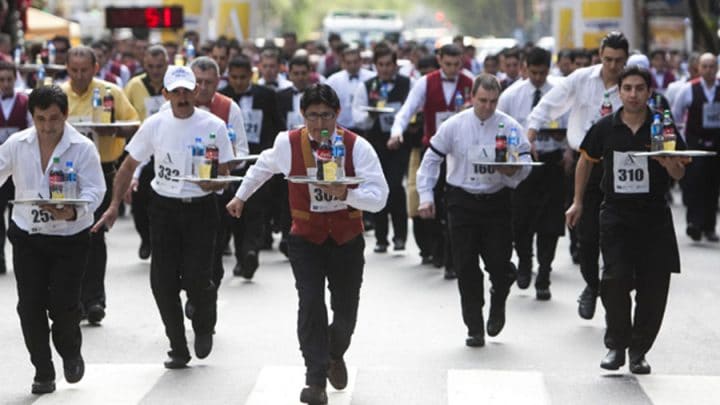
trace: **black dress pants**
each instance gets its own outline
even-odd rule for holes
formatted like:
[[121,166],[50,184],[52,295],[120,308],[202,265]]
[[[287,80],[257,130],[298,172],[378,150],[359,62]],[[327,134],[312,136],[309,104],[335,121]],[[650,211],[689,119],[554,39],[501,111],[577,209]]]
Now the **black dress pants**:
[[132,191],[132,203],[131,208],[135,227],[141,239],[141,244],[150,244],[150,225],[148,209],[151,197],[153,193],[151,183],[154,177],[154,161],[151,159],[149,163],[142,168],[138,182],[138,186],[137,191]]
[[[288,238],[289,257],[294,276],[299,302],[297,326],[297,333],[306,368],[306,385],[326,386],[326,372],[330,358],[337,359],[342,358],[349,346],[355,328],[365,260],[363,254],[365,244],[363,236],[359,235],[343,245],[339,245],[330,238],[320,245],[312,243],[301,237],[290,234]],[[325,301],[325,279],[330,292],[330,300],[333,317],[332,323],[328,325],[328,316]]]
[[406,241],[408,230],[407,197],[405,188],[403,185],[403,180],[407,171],[409,156],[409,150],[403,146],[397,150],[390,150],[384,145],[378,145],[375,142],[374,146],[379,158],[383,171],[385,177],[389,187],[389,193],[387,202],[384,208],[379,212],[374,215],[375,223],[375,229],[376,243],[388,245],[389,222],[388,216],[392,219],[393,231],[393,240],[397,240]]
[[[31,235],[17,227],[15,223],[11,221],[8,232],[8,236],[13,245],[13,262],[18,294],[18,302],[17,309],[26,346],[30,354],[30,359],[36,370],[35,379],[45,381],[55,379],[55,373],[48,336],[51,332],[54,347],[63,359],[73,359],[80,355],[82,337],[79,325],[81,316],[80,299],[81,280],[87,259],[90,234],[88,230],[69,236],[52,236],[37,234]],[[52,322],[52,327],[48,326],[48,316]]]
[[[106,306],[106,300],[105,287],[104,283],[107,265],[107,248],[105,239],[105,235],[107,231],[104,229],[94,233],[90,233],[90,243],[88,259],[83,278],[81,294],[81,302],[85,311],[91,306],[95,304],[100,304],[104,309]],[[114,182],[115,170],[114,163],[102,163],[107,190],[100,205],[93,215],[96,222],[98,221],[109,206],[112,200],[112,190]]]
[[708,157],[695,158],[686,168],[686,173],[682,180],[684,201],[687,205],[686,218],[688,226],[693,226],[704,232],[714,232],[716,226],[718,211],[718,201],[720,190],[720,156]]
[[583,209],[578,227],[578,231],[580,255],[580,270],[586,285],[596,291],[598,291],[599,285],[599,269],[600,247],[599,236],[599,216],[600,208],[603,198],[603,194],[599,186],[602,175],[602,164],[594,164],[592,168],[590,178],[587,184],[583,201]]

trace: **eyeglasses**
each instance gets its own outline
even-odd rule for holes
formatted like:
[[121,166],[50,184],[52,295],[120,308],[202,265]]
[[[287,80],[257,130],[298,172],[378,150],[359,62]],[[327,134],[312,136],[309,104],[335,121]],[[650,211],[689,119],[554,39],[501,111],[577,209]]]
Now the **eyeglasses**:
[[336,117],[336,113],[334,112],[330,112],[316,113],[312,112],[304,115],[305,119],[309,121],[314,122],[318,120],[319,119],[326,121],[334,119]]

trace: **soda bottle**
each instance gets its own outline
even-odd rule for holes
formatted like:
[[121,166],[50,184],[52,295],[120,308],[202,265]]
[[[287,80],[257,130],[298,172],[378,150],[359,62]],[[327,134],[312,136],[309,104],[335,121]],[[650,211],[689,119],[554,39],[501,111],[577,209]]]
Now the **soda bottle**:
[[114,96],[112,94],[110,86],[105,86],[105,93],[102,101],[103,111],[103,115],[102,123],[111,123],[115,122]]
[[660,114],[655,114],[653,121],[651,125],[651,151],[660,151],[664,150],[664,144],[663,125],[661,121]]
[[344,143],[341,135],[337,134],[334,136],[334,140],[332,150],[332,157],[337,167],[336,170],[337,175],[336,176],[337,179],[343,179],[345,176],[344,168],[345,166],[345,157],[346,151]]
[[455,111],[457,112],[461,111],[465,102],[463,96],[460,92],[461,91],[457,91],[454,98]]
[[210,178],[218,178],[219,154],[219,150],[216,144],[216,136],[214,133],[210,133],[209,138],[209,144],[205,148],[205,159],[210,161]]
[[66,199],[74,199],[78,198],[78,191],[77,174],[74,169],[73,162],[69,160],[66,163],[66,167],[64,175],[64,185],[63,194]]
[[664,114],[663,123],[663,150],[668,151],[674,151],[676,146],[676,139],[677,137],[671,116],[669,110],[665,110]]
[[64,182],[65,178],[64,173],[60,165],[60,158],[56,156],[57,157],[53,157],[53,161],[49,175],[49,183],[50,199],[64,199]]
[[495,140],[495,162],[507,162],[508,158],[507,149],[507,136],[506,136],[503,123],[498,124],[498,131]]
[[377,107],[380,108],[384,108],[386,105],[388,97],[388,89],[386,84],[381,84],[379,94],[379,99],[377,103]]
[[48,42],[47,46],[48,52],[48,64],[55,64],[56,54],[56,48],[52,40]]
[[192,175],[196,177],[200,177],[200,166],[204,163],[205,157],[205,147],[200,136],[195,138],[195,143],[192,148],[192,155],[193,159],[192,164]]
[[603,101],[600,111],[600,115],[603,117],[612,113],[613,112],[613,108],[611,102],[610,103],[609,93],[605,92],[604,94]]
[[103,110],[102,99],[100,95],[100,89],[96,87],[93,91],[92,104],[92,121],[98,123],[102,121],[102,116]]
[[330,181],[335,179],[329,178],[325,175],[331,174],[329,177],[334,177],[330,170],[326,170],[326,166],[331,166],[332,160],[332,147],[330,144],[330,138],[328,130],[321,130],[321,142],[316,152],[316,162],[317,180],[326,180]]
[[237,137],[236,133],[232,124],[228,124],[227,127],[228,137],[230,141],[232,149],[233,155],[233,157],[236,153],[236,147]]
[[518,133],[516,127],[512,127],[510,131],[510,135],[508,136],[507,143],[508,161],[516,162],[519,161],[519,145],[520,141]]

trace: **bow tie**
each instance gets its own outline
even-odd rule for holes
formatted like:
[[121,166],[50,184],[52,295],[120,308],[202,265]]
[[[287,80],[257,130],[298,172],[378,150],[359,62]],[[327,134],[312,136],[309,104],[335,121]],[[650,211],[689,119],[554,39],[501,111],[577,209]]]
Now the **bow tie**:
[[349,80],[359,80],[359,75],[357,74],[353,74],[349,75]]
[[394,81],[392,80],[381,80],[380,83],[382,85],[389,85],[394,83]]
[[443,77],[442,80],[444,82],[449,82],[453,83],[455,82],[455,78],[449,78]]
[[265,85],[268,86],[274,87],[278,87],[278,82],[266,82]]

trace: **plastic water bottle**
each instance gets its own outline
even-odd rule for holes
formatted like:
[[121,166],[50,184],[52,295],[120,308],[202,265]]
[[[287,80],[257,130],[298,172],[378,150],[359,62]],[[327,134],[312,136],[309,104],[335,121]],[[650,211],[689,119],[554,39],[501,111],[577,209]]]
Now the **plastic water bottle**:
[[186,45],[185,56],[186,54],[186,64],[190,64],[195,57],[196,56],[196,52],[193,44],[191,40],[187,40]]
[[36,63],[38,66],[36,88],[38,88],[44,85],[45,77],[46,79],[46,74],[45,69],[40,55],[39,53],[36,57]]
[[50,40],[47,45],[48,53],[48,64],[55,64],[56,56],[56,48],[52,40]]
[[460,91],[457,91],[455,95],[454,101],[455,105],[455,111],[459,112],[460,111],[461,111],[464,105],[465,101]]
[[203,143],[202,138],[196,136],[195,143],[192,148],[192,154],[193,158],[192,173],[194,177],[200,177],[200,165],[203,164],[205,156],[205,147]]
[[500,123],[498,126],[498,131],[495,140],[495,162],[508,162],[507,143],[507,138],[504,127],[504,123]]
[[64,199],[64,184],[65,178],[64,173],[60,165],[60,158],[56,156],[57,157],[53,157],[53,163],[50,170],[49,175],[49,184],[50,198],[54,200],[55,199]]
[[22,63],[23,49],[21,45],[18,45],[15,47],[13,60],[16,65],[17,66],[18,66]]
[[210,169],[210,178],[218,178],[219,158],[219,149],[216,144],[216,135],[213,133],[209,133],[209,142],[205,149],[205,159],[210,161],[211,168]]
[[69,160],[66,163],[66,167],[64,175],[65,176],[64,183],[64,187],[63,192],[66,199],[78,199],[78,191],[77,174],[74,169],[73,162]]
[[660,151],[664,150],[664,146],[663,125],[661,121],[660,114],[655,114],[653,121],[651,125],[651,151]]
[[518,133],[516,127],[511,127],[510,134],[507,140],[508,161],[516,162],[519,161],[519,145],[520,141]]
[[236,153],[236,149],[237,135],[232,124],[228,124],[227,127],[228,137],[231,144],[232,150],[234,156]]
[[345,157],[346,151],[344,143],[341,135],[336,134],[334,138],[332,149],[332,156],[333,160],[337,166],[336,170],[337,174],[336,176],[338,180],[343,179],[345,176],[344,167],[345,169]]
[[387,84],[381,84],[379,94],[379,99],[376,106],[379,108],[384,108],[386,105],[388,98],[388,97],[389,92],[388,91]]

